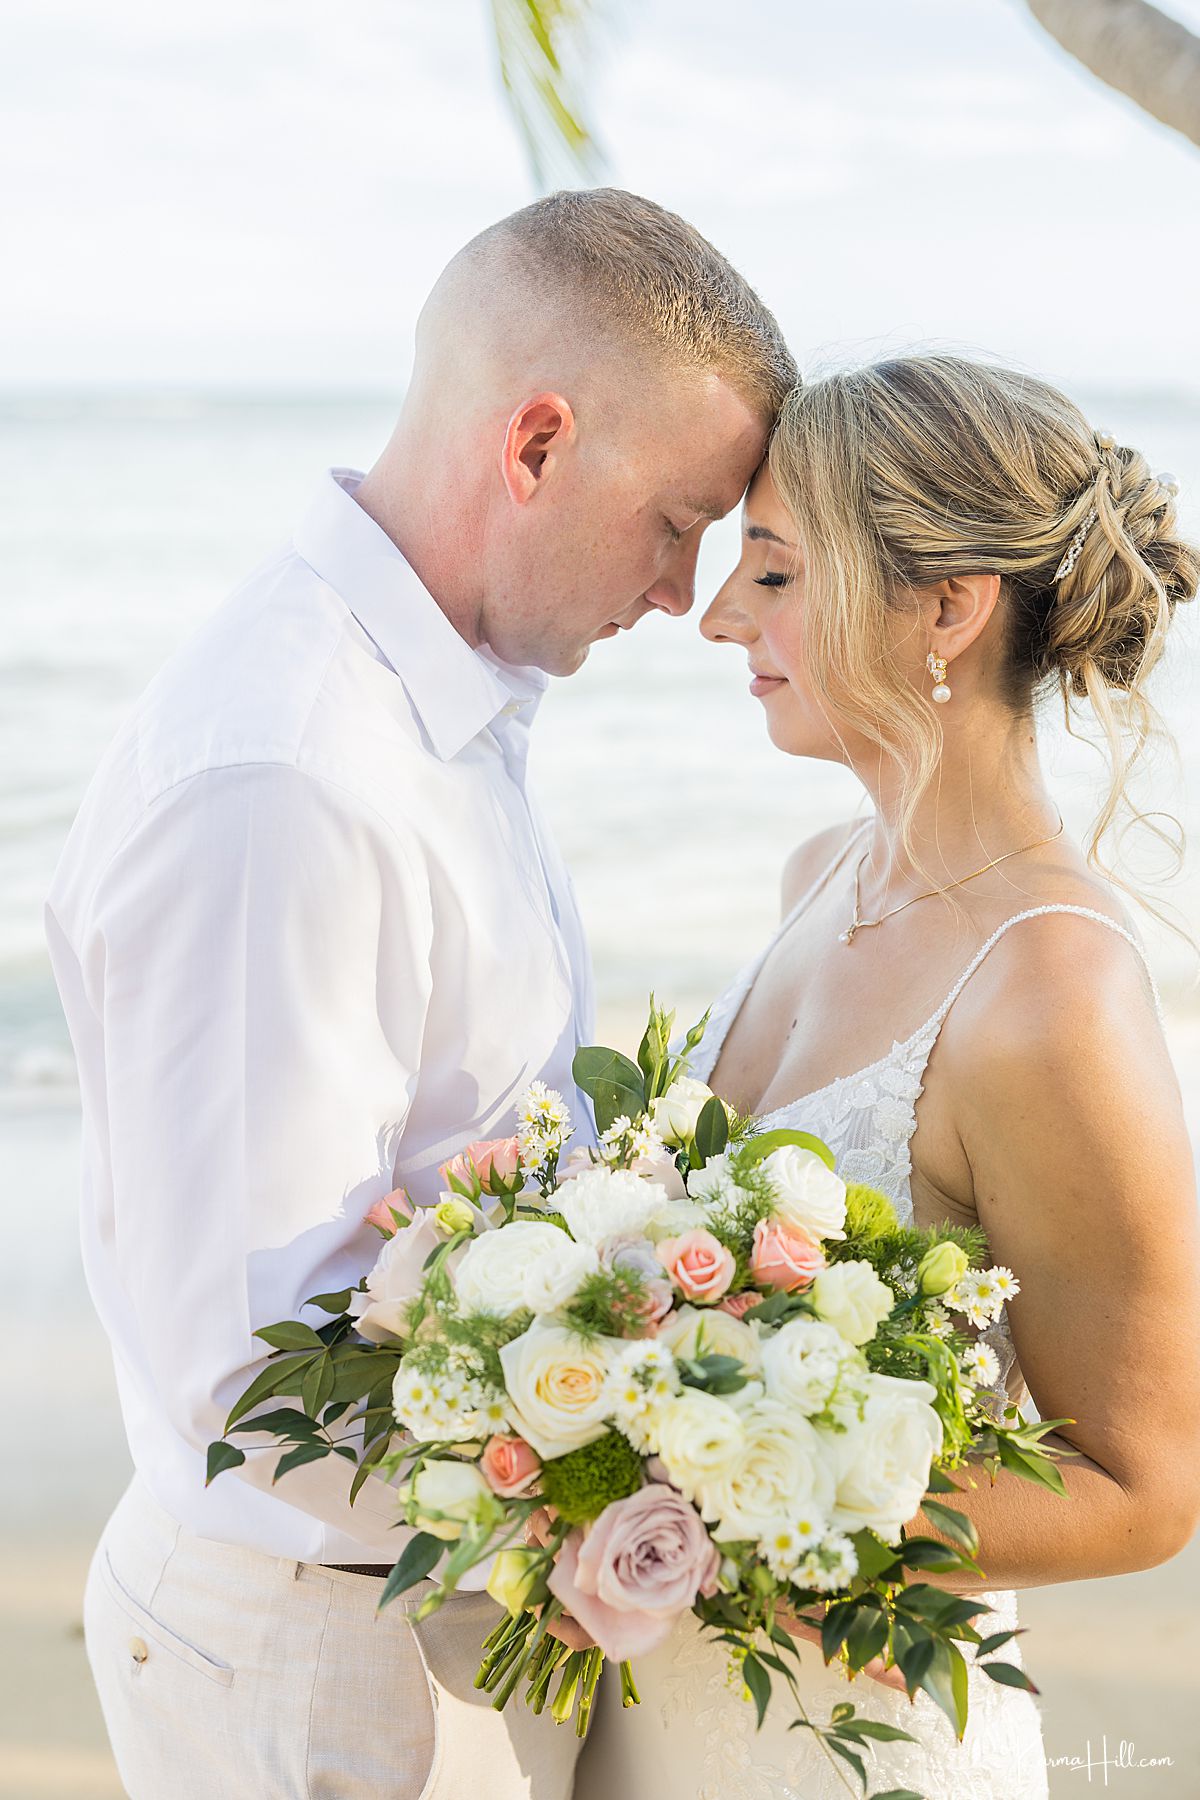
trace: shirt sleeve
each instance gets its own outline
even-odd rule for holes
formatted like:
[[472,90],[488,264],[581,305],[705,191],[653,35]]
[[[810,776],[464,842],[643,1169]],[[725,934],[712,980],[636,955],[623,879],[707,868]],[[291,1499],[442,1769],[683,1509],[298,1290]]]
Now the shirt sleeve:
[[[253,1329],[295,1316],[308,1296],[358,1282],[378,1246],[362,1215],[392,1184],[392,1170],[417,1081],[430,994],[431,915],[420,854],[356,796],[290,766],[256,765],[203,772],[156,801],[115,856],[93,895],[82,970],[103,1029],[115,1260],[124,1300],[160,1405],[181,1438],[200,1453],[220,1434],[229,1409],[266,1360]],[[329,1458],[290,1472],[275,1497],[312,1515],[339,1538],[378,1543],[397,1511],[382,1482],[369,1481],[350,1510],[348,1463]],[[221,1476],[269,1490],[276,1456],[250,1452],[241,1468]],[[386,1554],[399,1552],[394,1530]]]

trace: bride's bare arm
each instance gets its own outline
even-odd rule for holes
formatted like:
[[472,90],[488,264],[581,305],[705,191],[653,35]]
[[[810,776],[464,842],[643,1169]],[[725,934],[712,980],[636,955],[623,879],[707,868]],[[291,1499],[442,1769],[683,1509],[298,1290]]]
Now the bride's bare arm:
[[941,1093],[934,1100],[923,1164],[953,1213],[965,1197],[989,1235],[993,1261],[1013,1267],[1022,1287],[1009,1312],[1018,1360],[1040,1415],[1074,1419],[1061,1436],[1078,1455],[1062,1465],[1068,1501],[1005,1473],[990,1489],[984,1476],[962,1503],[979,1528],[988,1587],[1021,1587],[1137,1570],[1165,1561],[1185,1546],[1200,1518],[1200,1249],[1192,1159],[1177,1085],[1140,965],[1127,944],[1095,923],[1059,915],[1015,930],[948,1024],[939,1050]]

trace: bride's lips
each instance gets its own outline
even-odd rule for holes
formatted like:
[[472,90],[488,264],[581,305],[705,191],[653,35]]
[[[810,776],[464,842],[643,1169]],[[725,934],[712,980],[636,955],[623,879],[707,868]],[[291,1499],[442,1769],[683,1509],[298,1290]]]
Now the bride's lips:
[[762,698],[787,685],[786,679],[767,675],[751,669],[752,679],[750,683],[750,691],[753,696]]

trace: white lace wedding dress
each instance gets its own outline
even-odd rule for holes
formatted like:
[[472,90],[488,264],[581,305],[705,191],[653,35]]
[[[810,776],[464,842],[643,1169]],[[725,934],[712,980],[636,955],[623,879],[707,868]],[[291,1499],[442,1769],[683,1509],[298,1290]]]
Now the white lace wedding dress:
[[[848,1766],[836,1769],[808,1731],[787,1729],[796,1713],[782,1679],[778,1679],[764,1726],[756,1731],[754,1707],[731,1685],[727,1649],[704,1635],[690,1614],[662,1649],[634,1664],[642,1704],[623,1710],[616,1670],[607,1668],[576,1781],[575,1800],[840,1800],[859,1789]],[[879,1744],[866,1752],[869,1793],[907,1787],[927,1800],[1044,1800],[1048,1790],[1039,1718],[1033,1698],[971,1670],[969,1686],[969,1726],[960,1746],[940,1709],[921,1691],[915,1702],[862,1676],[850,1684],[837,1667],[827,1671],[816,1646],[804,1645],[800,1681],[804,1706],[815,1723],[828,1723],[834,1705],[850,1699],[859,1714],[907,1730],[917,1742]],[[944,1019],[968,980],[1005,933],[1024,920],[1058,912],[1087,917],[1125,937],[1145,963],[1138,941],[1107,915],[1076,906],[1036,907],[1010,917],[979,951],[930,1020],[878,1061],[762,1117],[762,1129],[799,1128],[817,1134],[836,1155],[838,1172],[849,1182],[869,1184],[889,1196],[904,1223],[912,1219],[910,1147],[925,1070]],[[777,933],[714,1006],[705,1040],[691,1063],[694,1075],[708,1079],[731,1025],[775,942],[843,864],[854,837],[784,921]],[[985,1634],[1017,1626],[1016,1596],[1008,1592],[982,1595],[993,1610],[976,1621]],[[1011,1392],[1020,1382],[1006,1320],[984,1334],[996,1351]],[[1021,1662],[1015,1641],[1002,1649],[1003,1660]]]

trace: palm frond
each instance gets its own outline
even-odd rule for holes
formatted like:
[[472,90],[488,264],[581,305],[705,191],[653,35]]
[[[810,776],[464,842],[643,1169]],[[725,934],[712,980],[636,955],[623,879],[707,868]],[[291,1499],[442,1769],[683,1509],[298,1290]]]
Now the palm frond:
[[588,120],[592,59],[601,6],[596,0],[491,0],[501,79],[528,155],[534,179],[540,191],[601,182],[607,170],[607,160]]

